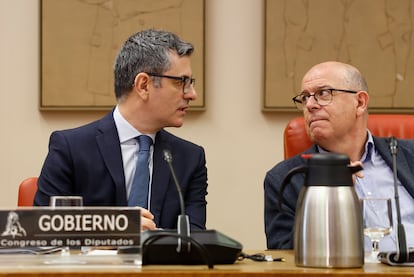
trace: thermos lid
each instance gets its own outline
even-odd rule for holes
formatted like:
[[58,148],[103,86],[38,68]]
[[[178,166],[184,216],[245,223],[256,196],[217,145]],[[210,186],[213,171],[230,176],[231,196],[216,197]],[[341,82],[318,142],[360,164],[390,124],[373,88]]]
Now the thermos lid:
[[342,154],[330,153],[316,153],[308,156],[304,156],[304,158],[308,158],[308,169],[306,177],[305,186],[353,186],[352,174],[357,171],[355,168],[349,167],[350,161],[347,155]]

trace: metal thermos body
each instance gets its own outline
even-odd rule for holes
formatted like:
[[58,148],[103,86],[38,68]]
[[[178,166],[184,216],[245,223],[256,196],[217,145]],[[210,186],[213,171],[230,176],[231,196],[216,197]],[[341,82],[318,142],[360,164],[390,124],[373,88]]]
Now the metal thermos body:
[[357,195],[353,186],[314,186],[303,187],[299,195],[295,219],[294,234],[294,239],[295,261],[297,266],[331,268],[351,268],[364,266],[364,245],[363,238],[362,217],[360,205]]

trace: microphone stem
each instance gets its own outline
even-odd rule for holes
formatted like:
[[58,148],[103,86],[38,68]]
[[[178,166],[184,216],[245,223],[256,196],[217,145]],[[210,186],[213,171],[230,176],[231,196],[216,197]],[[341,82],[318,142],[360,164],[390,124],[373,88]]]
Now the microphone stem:
[[[396,207],[400,207],[399,199],[399,195],[397,183],[398,183],[397,178],[397,173],[396,175],[397,169],[396,155],[394,154],[392,155],[393,161],[393,169],[394,187],[395,193],[394,197],[395,199],[395,203]],[[396,209],[397,223],[400,224],[401,224],[401,212],[399,208]]]
[[179,198],[179,200],[181,211],[181,215],[178,216],[177,227],[177,234],[179,237],[178,239],[177,252],[180,253],[183,251],[187,251],[187,253],[190,253],[191,247],[191,242],[187,239],[187,249],[184,248],[181,237],[185,239],[190,237],[190,230],[189,217],[185,213],[185,208],[183,196],[178,180],[176,176],[175,171],[172,165],[172,156],[169,150],[164,150],[164,159],[167,163],[175,184]]
[[395,137],[391,137],[390,146],[392,157],[393,171],[394,193],[396,211],[397,221],[396,235],[397,239],[397,255],[395,258],[395,262],[402,263],[408,261],[408,247],[406,239],[405,229],[402,223],[401,216],[400,204],[399,199],[398,185],[397,162],[397,141]]
[[168,166],[169,166],[170,170],[171,173],[175,184],[176,184],[176,188],[178,192],[181,212],[182,215],[185,216],[185,212],[184,201],[181,189],[179,185],[178,180],[177,178],[171,162],[167,162]]

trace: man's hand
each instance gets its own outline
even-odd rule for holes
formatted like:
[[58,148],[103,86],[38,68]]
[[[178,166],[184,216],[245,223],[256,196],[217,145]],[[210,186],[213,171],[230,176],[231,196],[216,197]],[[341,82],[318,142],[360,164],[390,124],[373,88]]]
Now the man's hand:
[[[355,183],[355,179],[356,177],[361,178],[365,177],[363,175],[363,171],[361,170],[357,172],[352,175],[353,183],[354,185]],[[350,165],[352,167],[357,166],[361,166],[362,168],[362,162],[360,161],[353,161],[355,162],[351,162]]]
[[146,209],[145,208],[141,208],[141,231],[148,230],[153,230],[157,228],[155,222],[153,221],[154,217],[152,213]]

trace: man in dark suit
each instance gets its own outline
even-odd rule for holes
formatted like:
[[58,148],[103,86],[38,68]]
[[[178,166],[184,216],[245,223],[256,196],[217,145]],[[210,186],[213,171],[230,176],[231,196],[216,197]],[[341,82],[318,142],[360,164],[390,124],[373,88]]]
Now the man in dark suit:
[[[390,198],[393,194],[393,183],[392,158],[389,149],[389,139],[372,136],[371,132],[367,129],[369,96],[367,85],[361,73],[354,66],[338,62],[331,61],[315,65],[303,76],[301,93],[293,99],[298,109],[303,111],[307,133],[314,144],[303,153],[332,152],[345,154],[355,163],[362,163],[364,170],[355,179],[355,188],[359,197],[377,197]],[[293,249],[293,230],[297,200],[304,183],[304,174],[298,174],[292,177],[283,194],[282,210],[279,209],[279,192],[282,181],[289,171],[294,168],[306,165],[306,161],[300,154],[289,159],[282,161],[267,172],[264,183],[265,197],[265,229],[268,249]],[[404,222],[407,234],[411,234],[414,230],[414,171],[414,140],[398,140],[398,187],[402,212],[402,221]],[[387,251],[396,249],[394,234],[381,240],[380,247]],[[409,246],[414,246],[414,236],[408,236],[408,242]]]
[[74,129],[53,132],[50,138],[49,150],[38,180],[38,189],[34,201],[34,205],[49,205],[49,197],[55,195],[81,195],[85,206],[127,206],[134,175],[138,145],[135,138],[140,135],[148,135],[153,141],[150,151],[149,165],[150,175],[149,193],[145,197],[148,201],[148,209],[142,208],[142,230],[160,228],[172,229],[177,227],[177,217],[180,213],[180,205],[176,187],[168,166],[163,157],[163,150],[170,150],[173,158],[173,165],[185,200],[185,212],[189,216],[191,229],[205,229],[206,215],[207,173],[204,149],[200,146],[179,138],[164,130],[164,127],[181,127],[190,101],[196,99],[190,59],[193,48],[191,44],[183,41],[173,33],[157,30],[147,30],[137,33],[128,38],[118,54],[114,68],[116,107],[102,119]]

